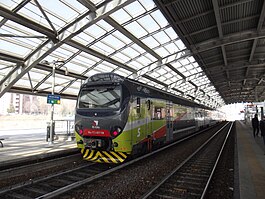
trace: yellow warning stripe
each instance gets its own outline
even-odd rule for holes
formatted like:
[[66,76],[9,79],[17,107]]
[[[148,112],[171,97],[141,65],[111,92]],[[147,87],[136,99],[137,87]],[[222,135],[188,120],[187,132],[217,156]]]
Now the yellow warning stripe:
[[108,152],[104,151],[103,152],[104,154],[109,157],[110,160],[114,163],[118,163],[115,158],[112,157]]
[[124,159],[119,156],[117,156],[119,155],[114,152],[109,152],[116,157],[120,162],[122,162],[126,159]]
[[84,159],[88,160],[93,156],[94,152],[93,150],[86,150],[91,152],[90,153],[89,156]]
[[[98,159],[98,153],[100,152],[96,152],[96,153],[94,157],[89,160],[94,161]],[[93,150],[93,152],[94,152],[94,151]]]
[[[127,157],[126,153],[119,152],[107,151],[98,151],[86,149],[82,148],[81,150],[84,159],[96,162],[103,163],[115,163],[124,162],[124,161]],[[87,156],[89,157],[86,157]]]
[[116,152],[125,158],[126,160],[127,156],[127,155],[121,152]]
[[[99,151],[98,154],[99,152],[98,157],[100,157],[104,162],[109,163],[111,162],[107,159],[107,158],[103,156],[103,153],[102,155]],[[99,158],[99,160],[100,160],[100,159]]]
[[86,150],[84,154],[83,155],[84,159],[88,154],[89,150]]

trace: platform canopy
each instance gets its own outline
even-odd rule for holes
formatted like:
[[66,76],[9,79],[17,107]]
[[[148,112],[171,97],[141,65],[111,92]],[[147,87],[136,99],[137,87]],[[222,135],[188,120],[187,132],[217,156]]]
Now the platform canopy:
[[[0,0],[0,98],[7,92],[12,92],[47,96],[52,91],[52,71],[55,70],[55,93],[64,98],[75,99],[81,84],[87,77],[100,72],[114,72],[123,76],[128,77],[188,99],[213,108],[219,107],[227,103],[217,90],[213,80],[208,78],[206,63],[198,62],[198,55],[193,52],[190,44],[183,40],[183,37],[169,18],[162,1],[141,0],[32,0]],[[195,12],[194,17],[199,14]],[[182,23],[177,20],[177,24]]]

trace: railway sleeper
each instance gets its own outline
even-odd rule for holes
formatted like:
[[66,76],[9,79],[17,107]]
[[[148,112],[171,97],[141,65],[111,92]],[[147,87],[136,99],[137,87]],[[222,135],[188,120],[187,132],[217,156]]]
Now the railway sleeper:
[[56,190],[56,187],[53,186],[47,183],[43,183],[42,185],[40,184],[38,184],[38,187],[41,187],[43,190],[48,191],[52,191]]
[[39,188],[33,187],[25,187],[24,190],[31,192],[33,192],[39,194],[43,194],[48,193],[44,190]]
[[188,181],[194,181],[200,183],[205,182],[205,179],[207,178],[200,178],[192,176],[179,176],[178,179],[180,180],[184,180],[184,179]]
[[177,176],[185,176],[183,177],[187,176],[195,178],[207,178],[210,176],[206,174],[196,173],[191,173],[181,172],[177,174],[179,175]]
[[159,193],[155,193],[158,197],[158,195],[163,196],[159,198],[192,198],[190,197],[188,196],[192,196],[195,197],[195,195],[197,199],[201,194],[201,190],[200,192],[191,192],[190,189],[180,188],[182,187],[176,187],[175,189],[161,188]]
[[21,199],[32,199],[32,198],[19,193],[13,192],[11,193],[6,195],[7,197],[6,198]]
[[202,182],[205,182],[205,180],[200,181],[196,182],[192,180],[182,179],[184,180],[177,180],[172,183],[174,183],[184,185],[188,185],[188,187],[192,185],[193,186],[197,186],[201,187],[202,186]]
[[79,181],[84,179],[84,177],[77,176],[69,175],[64,176],[68,179],[72,180]]

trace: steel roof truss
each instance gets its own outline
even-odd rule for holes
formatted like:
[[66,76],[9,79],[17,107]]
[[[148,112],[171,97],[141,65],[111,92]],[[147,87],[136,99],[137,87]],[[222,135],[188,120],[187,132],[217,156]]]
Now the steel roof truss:
[[[25,61],[25,66],[20,74],[14,72],[9,75],[13,77],[8,81],[8,85],[4,88],[2,85],[0,92],[0,97],[2,97],[7,90],[8,90],[22,77],[37,64],[52,52],[61,46],[65,42],[80,33],[85,29],[94,24],[98,21],[102,19],[116,11],[122,7],[129,4],[135,0],[116,0],[112,1],[108,1],[96,10],[96,15],[93,13],[88,13],[87,17],[82,16],[78,18],[72,23],[68,26],[66,30],[61,31],[58,36],[59,42],[55,44],[49,40],[44,43],[38,48],[30,55],[28,57]],[[0,13],[4,13],[5,17],[9,19],[10,18],[19,22],[23,23],[28,22],[28,19],[23,20],[17,15],[2,7],[0,7]],[[33,29],[38,28],[44,29],[39,25],[36,28],[34,25]],[[27,24],[24,25],[27,27]]]

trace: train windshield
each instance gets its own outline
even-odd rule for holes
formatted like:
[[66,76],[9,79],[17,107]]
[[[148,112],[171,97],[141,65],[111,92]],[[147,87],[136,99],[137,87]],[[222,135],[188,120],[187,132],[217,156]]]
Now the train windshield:
[[108,87],[104,87],[88,88],[83,88],[80,93],[78,101],[78,108],[95,109],[115,109],[120,107],[121,93],[121,86],[112,86]]

